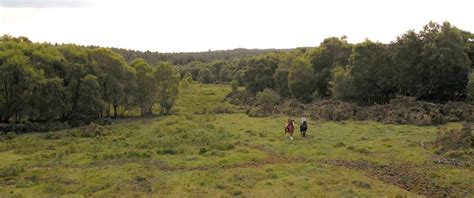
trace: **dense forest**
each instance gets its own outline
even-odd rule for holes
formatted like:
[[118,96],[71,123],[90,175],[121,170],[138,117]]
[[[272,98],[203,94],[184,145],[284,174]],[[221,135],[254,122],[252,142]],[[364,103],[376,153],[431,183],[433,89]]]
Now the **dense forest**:
[[[192,82],[232,84],[233,90],[232,96],[247,99],[258,97],[271,101],[276,97],[283,99],[295,99],[305,104],[321,98],[328,98],[368,105],[385,103],[399,95],[414,97],[421,100],[436,102],[465,99],[474,96],[474,79],[469,77],[474,61],[474,34],[458,29],[447,22],[440,24],[429,22],[419,33],[411,30],[400,36],[394,41],[388,44],[368,40],[355,44],[348,43],[345,37],[331,37],[324,40],[318,47],[287,50],[250,50],[242,49],[196,53],[157,53],[64,44],[33,43],[26,37],[14,37],[6,35],[0,38],[0,113],[2,123],[30,121],[31,122],[62,121],[86,123],[99,118],[122,116],[135,109],[142,115],[150,115],[158,111],[162,114],[170,114],[180,87]],[[237,86],[246,86],[245,91],[238,91]]]
[[[398,96],[409,96],[421,100],[435,102],[443,102],[455,100],[462,100],[474,96],[473,76],[469,77],[474,64],[474,34],[458,29],[447,22],[440,24],[431,22],[418,32],[411,30],[400,36],[394,41],[388,44],[366,40],[362,43],[352,44],[348,43],[345,37],[338,38],[334,37],[325,39],[319,47],[308,49],[303,48],[284,53],[256,56],[236,65],[238,67],[243,64],[242,82],[246,85],[246,92],[239,94],[245,98],[253,97],[260,92],[284,98],[293,98],[306,103],[322,98],[329,98],[368,105],[385,103]],[[192,71],[192,66],[187,69]]]

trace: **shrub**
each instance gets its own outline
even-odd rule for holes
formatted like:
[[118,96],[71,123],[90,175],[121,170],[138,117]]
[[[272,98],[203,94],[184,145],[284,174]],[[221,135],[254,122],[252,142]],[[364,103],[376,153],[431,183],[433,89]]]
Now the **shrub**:
[[5,137],[7,140],[10,140],[15,138],[16,137],[16,133],[14,132],[8,132]]
[[252,108],[247,112],[249,113],[247,113],[249,117],[266,117],[270,115],[270,113],[269,113],[263,109],[261,108],[254,108],[256,107]]
[[210,69],[206,68],[202,69],[201,69],[198,74],[198,80],[202,83],[206,84],[213,83],[215,79],[214,75],[213,74]]
[[250,92],[243,90],[245,91],[238,91],[229,93],[231,94],[226,95],[226,100],[230,103],[236,105],[251,105],[255,103],[255,98]]
[[239,85],[237,81],[236,80],[232,80],[234,81],[231,81],[231,87],[232,93],[234,93],[238,91],[238,85]]
[[13,165],[5,168],[0,169],[0,178],[12,177],[17,176],[24,171],[23,167],[17,165]]
[[88,125],[81,127],[78,130],[72,135],[86,138],[91,138],[95,137],[108,135],[108,133],[105,127],[96,124],[92,122]]
[[57,133],[48,132],[48,134],[47,132],[44,136],[44,139],[49,140],[56,140],[61,138],[61,135]]
[[454,150],[468,148],[474,148],[474,137],[472,134],[471,125],[467,123],[466,122],[461,130],[457,129],[447,130],[443,128],[438,131],[438,135],[436,141],[435,140],[435,145],[439,147],[438,153],[443,153],[449,150]]
[[199,153],[199,154],[203,154],[207,152],[209,150],[206,148],[200,148]]
[[99,118],[101,119],[97,119],[95,122],[96,124],[104,126],[109,125],[113,124],[112,123],[112,119],[110,118]]
[[257,93],[256,96],[256,98],[257,104],[261,105],[265,107],[271,107],[279,103],[280,103],[281,99],[279,95],[274,91],[271,89],[270,89],[267,88],[262,91]]
[[8,132],[9,131],[13,131],[17,133],[34,132],[39,132],[56,131],[70,128],[70,127],[67,122],[52,121],[50,122],[30,122],[18,123],[4,124],[0,125],[0,131]]
[[392,124],[410,124],[421,125],[444,124],[449,118],[454,116],[459,120],[467,120],[472,118],[471,114],[474,114],[474,106],[464,103],[457,105],[450,104],[444,105],[420,101],[410,97],[400,97],[391,100],[389,103],[381,105],[363,106],[359,106],[353,103],[330,100],[322,100],[305,107],[291,109],[309,109],[311,117],[315,119],[320,119],[340,121],[352,119],[357,120],[370,120]]

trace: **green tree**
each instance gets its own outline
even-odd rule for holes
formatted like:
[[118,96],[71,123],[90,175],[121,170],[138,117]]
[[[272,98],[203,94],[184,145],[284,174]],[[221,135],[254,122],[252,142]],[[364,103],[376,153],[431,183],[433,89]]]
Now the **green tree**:
[[274,88],[273,75],[278,65],[279,61],[278,57],[274,54],[264,55],[252,58],[247,61],[246,71],[244,75],[244,82],[247,90],[254,94],[266,88]]
[[163,62],[158,65],[154,75],[156,84],[157,86],[157,90],[155,96],[159,101],[161,109],[160,114],[164,115],[169,114],[171,109],[174,105],[179,92],[179,88],[180,76],[173,69],[172,64],[165,62]]
[[469,58],[471,63],[471,67],[470,68],[472,73],[472,69],[474,69],[474,34],[470,32],[466,31],[461,31],[464,41],[466,44],[466,45],[465,49],[467,54]]
[[99,78],[100,86],[101,84],[102,96],[103,100],[105,101],[107,105],[106,112],[107,116],[110,116],[110,105],[114,106],[113,107],[113,117],[117,117],[117,108],[123,104],[125,98],[124,91],[125,82],[126,63],[124,58],[110,49],[103,48],[99,48],[93,50],[91,54],[95,68],[100,71],[95,72]]
[[419,64],[421,66],[418,78],[421,80],[418,85],[420,87],[425,87],[416,95],[421,98],[428,98],[437,101],[451,100],[465,93],[465,89],[468,82],[468,75],[470,67],[470,61],[467,54],[465,52],[465,44],[462,36],[460,30],[446,22],[441,25],[433,23],[429,23],[420,34],[424,44],[421,54],[421,60]]
[[364,102],[371,104],[375,102],[380,103],[384,103],[389,101],[394,96],[397,91],[396,86],[395,71],[391,61],[391,52],[390,47],[381,43],[377,43],[367,40],[365,42],[355,45],[350,60],[352,79],[352,88],[355,94],[354,97],[360,102]]
[[102,96],[100,87],[99,82],[97,77],[91,74],[87,74],[83,79],[79,89],[81,93],[78,104],[78,109],[76,113],[76,119],[81,120],[88,122],[96,119],[100,117],[106,106],[104,101],[102,100]]
[[288,82],[289,70],[288,68],[280,67],[275,71],[275,72],[273,76],[275,85],[275,89],[278,94],[283,97],[288,97],[291,95],[290,90],[288,86]]
[[331,76],[330,87],[333,99],[348,101],[353,100],[354,88],[352,88],[352,83],[351,68],[349,67],[337,66],[331,71]]
[[239,86],[243,86],[244,84],[244,78],[245,72],[242,70],[237,70],[233,75],[232,80],[237,82]]
[[229,82],[232,78],[231,70],[232,70],[231,65],[226,61],[215,61],[211,63],[210,62],[209,67],[213,75],[219,83],[225,82]]
[[219,73],[218,78],[220,83],[223,83],[231,81],[233,76],[232,75],[231,67],[228,65],[224,65],[219,71]]
[[467,96],[469,100],[474,101],[474,73],[471,73],[470,75],[469,82],[467,86]]
[[123,92],[124,92],[123,105],[123,110],[121,113],[122,116],[125,111],[132,109],[135,103],[136,98],[138,94],[138,90],[139,88],[137,83],[137,79],[136,70],[131,66],[126,65],[125,70],[125,74]]
[[67,93],[64,84],[63,79],[56,77],[54,78],[42,79],[35,84],[33,89],[30,103],[31,109],[29,115],[29,119],[34,120],[52,120],[61,118],[63,114],[67,111]]
[[332,37],[326,38],[320,45],[319,47],[309,51],[309,57],[314,71],[316,75],[315,77],[317,89],[318,93],[324,96],[329,96],[329,81],[331,81],[331,71],[333,67],[340,66],[344,66],[348,64],[348,61],[351,54],[352,48],[348,43],[345,36],[341,37],[342,38]]
[[213,83],[214,81],[214,76],[210,69],[206,68],[204,68],[199,71],[198,78],[199,82],[206,84]]
[[420,89],[424,89],[423,87],[419,87],[418,83],[420,74],[419,73],[424,68],[419,65],[421,57],[421,53],[423,48],[423,43],[421,39],[417,33],[413,31],[409,31],[396,39],[398,40],[392,45],[394,52],[393,60],[396,72],[397,88],[401,94],[409,96],[416,96]]
[[63,70],[58,71],[58,76],[64,80],[64,84],[66,88],[67,96],[67,111],[63,113],[63,119],[72,119],[72,116],[77,112],[80,95],[81,95],[80,88],[82,81],[86,74],[92,72],[90,59],[89,54],[89,50],[75,45],[63,45],[57,48],[65,58],[63,65]]
[[180,85],[180,86],[183,90],[188,89],[189,85],[193,83],[193,81],[192,74],[188,72],[186,72],[182,78]]
[[199,72],[205,67],[205,64],[202,62],[198,61],[193,61],[185,65],[184,69],[181,72],[182,75],[187,72],[191,73],[193,80],[198,81],[199,77],[198,79]]
[[314,77],[311,66],[310,62],[303,57],[294,60],[289,70],[288,81],[288,86],[291,93],[294,97],[304,102],[310,102],[312,98],[312,95],[315,90],[314,81]]
[[154,84],[154,80],[153,71],[150,65],[143,59],[136,59],[130,64],[134,70],[136,83],[137,87],[136,94],[136,102],[140,108],[142,116],[148,114],[152,112],[153,102]]
[[436,23],[430,22],[418,33],[410,31],[400,37],[394,45],[394,62],[399,65],[398,69],[397,76],[402,94],[414,96],[421,99],[439,101],[452,100],[464,94],[468,80],[468,75],[471,65],[468,54],[469,48],[465,47],[469,44],[469,39],[457,28],[446,22],[441,25]]
[[39,44],[30,55],[30,61],[33,66],[37,69],[43,71],[46,78],[53,78],[57,77],[64,78],[64,71],[65,73],[64,63],[65,59],[62,53],[57,49],[48,44]]
[[20,116],[20,113],[25,110],[29,97],[30,97],[32,88],[36,81],[36,75],[39,71],[35,71],[33,67],[30,63],[28,57],[23,54],[18,48],[6,51],[0,51],[0,92],[2,93],[0,97],[0,113],[2,122],[8,122],[13,115]]
[[280,60],[277,68],[273,75],[273,79],[275,84],[275,91],[281,96],[285,98],[292,96],[290,90],[288,86],[288,82],[289,70],[295,60],[299,57],[303,55],[302,51],[298,50],[294,50],[288,53],[280,54],[279,58]]

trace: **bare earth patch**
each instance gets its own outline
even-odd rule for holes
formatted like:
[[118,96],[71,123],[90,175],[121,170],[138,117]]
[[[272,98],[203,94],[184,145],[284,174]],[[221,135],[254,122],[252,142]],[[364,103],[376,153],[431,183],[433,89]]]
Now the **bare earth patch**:
[[418,170],[428,170],[438,165],[430,164],[417,165],[405,163],[396,164],[395,162],[388,165],[380,165],[364,161],[333,160],[331,161],[326,161],[327,164],[359,170],[366,172],[370,175],[382,181],[399,187],[408,191],[427,196],[428,197],[448,197],[446,196],[461,197],[474,190],[472,186],[453,185],[447,186],[442,186],[431,179],[427,172],[423,172]]

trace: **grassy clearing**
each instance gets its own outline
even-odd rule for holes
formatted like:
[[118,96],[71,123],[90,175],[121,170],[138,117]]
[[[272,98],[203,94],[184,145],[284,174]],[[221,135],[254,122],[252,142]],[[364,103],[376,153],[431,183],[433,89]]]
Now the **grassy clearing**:
[[[388,125],[372,122],[324,122],[311,120],[307,138],[301,138],[296,132],[294,142],[284,138],[283,133],[284,116],[260,118],[251,118],[240,112],[239,108],[224,102],[223,97],[230,91],[229,87],[217,85],[192,85],[189,89],[182,92],[176,105],[175,116],[122,120],[104,128],[92,128],[99,131],[97,137],[88,137],[83,129],[75,129],[50,133],[21,135],[13,139],[0,142],[0,196],[27,197],[34,195],[78,197],[89,196],[103,197],[118,196],[170,196],[174,197],[247,196],[312,197],[316,196],[349,197],[359,196],[366,197],[394,196],[439,195],[444,192],[460,196],[474,196],[473,181],[473,168],[435,164],[437,156],[433,154],[434,148],[424,145],[436,138],[436,127],[420,127],[408,125]],[[450,123],[442,127],[451,128],[461,128],[460,123]],[[433,186],[430,192],[422,190],[427,186]],[[399,174],[406,179],[393,176]],[[418,183],[411,180],[425,181]]]

